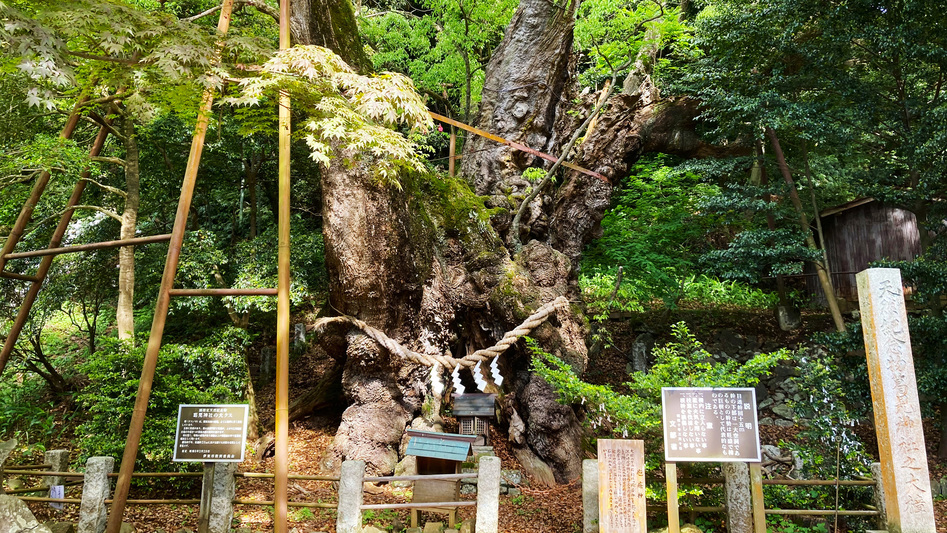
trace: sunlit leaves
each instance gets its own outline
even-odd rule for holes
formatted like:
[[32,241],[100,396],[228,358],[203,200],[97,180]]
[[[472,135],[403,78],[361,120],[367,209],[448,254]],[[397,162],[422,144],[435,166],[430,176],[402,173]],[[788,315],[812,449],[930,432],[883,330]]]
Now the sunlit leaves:
[[438,95],[446,94],[448,98],[466,112],[467,102],[474,107],[480,98],[483,80],[483,69],[498,44],[517,4],[516,0],[485,1],[481,0],[424,0],[422,4],[425,10],[412,13],[393,10],[367,14],[360,22],[365,41],[373,50],[372,60],[376,68],[383,70],[395,70],[407,73],[422,90]]
[[[211,30],[179,19],[167,13],[145,11],[116,0],[69,0],[37,2],[21,10],[0,6],[0,18],[3,24],[0,34],[0,58],[4,63],[16,65],[16,70],[36,84],[26,97],[30,105],[53,108],[55,93],[73,88],[77,79],[92,74],[102,86],[152,92],[170,89],[174,84],[191,83],[195,80],[219,86],[223,71],[208,75],[216,61],[220,48],[217,43],[224,39]],[[227,59],[248,62],[259,59],[264,50],[257,42],[243,37],[226,40]]]
[[603,78],[611,77],[614,69],[636,57],[645,41],[655,38],[660,42],[649,44],[659,50],[668,47],[689,46],[689,29],[681,20],[679,8],[664,5],[657,0],[587,0],[582,2],[576,14],[575,37],[575,48],[590,60],[591,65],[581,76],[583,82],[593,84]]
[[392,128],[399,127],[429,129],[433,126],[425,105],[410,79],[403,75],[389,72],[368,76],[357,74],[332,51],[320,46],[297,46],[278,53],[263,66],[263,75],[243,80],[241,94],[224,101],[236,105],[253,105],[265,98],[275,98],[277,91],[286,91],[291,95],[295,104],[308,110],[309,120],[303,125],[308,132],[305,138],[313,160],[326,164],[336,148],[351,164],[369,163],[376,178],[383,183],[398,186],[398,172],[402,169],[424,170],[414,144]]

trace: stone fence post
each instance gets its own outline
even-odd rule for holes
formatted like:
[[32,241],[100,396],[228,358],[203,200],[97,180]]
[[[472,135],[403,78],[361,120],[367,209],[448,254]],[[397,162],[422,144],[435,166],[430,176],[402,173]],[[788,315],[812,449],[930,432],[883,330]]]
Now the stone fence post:
[[501,462],[500,458],[493,456],[480,457],[478,468],[476,526],[477,533],[498,533],[499,494],[500,488]]
[[337,533],[360,533],[362,517],[361,508],[363,501],[363,487],[366,465],[365,461],[355,460],[347,460],[342,463],[339,487],[339,500],[337,514]]
[[582,489],[583,511],[583,533],[599,533],[599,479],[598,460],[594,459],[584,459],[582,465]]
[[237,468],[237,463],[231,462],[217,462],[215,463],[205,463],[198,528],[207,533],[230,533],[233,514],[233,500],[236,494],[236,486],[235,475]]
[[114,457],[91,457],[87,460],[77,528],[77,533],[102,533],[105,529],[107,516],[105,502],[110,493],[110,484],[107,475],[113,472],[114,466]]
[[727,517],[727,533],[753,533],[754,529],[751,487],[748,463],[738,462],[728,462],[721,464],[725,479],[725,502]]
[[873,504],[880,513],[876,519],[875,523],[877,530],[882,530],[886,529],[888,523],[886,509],[886,505],[884,483],[881,463],[876,462],[870,465],[871,476],[875,483],[872,499]]
[[[69,450],[49,450],[44,453],[44,461],[50,465],[50,471],[57,472],[63,472],[67,471],[70,454]],[[47,487],[59,485],[63,483],[63,478],[56,476],[45,477]]]

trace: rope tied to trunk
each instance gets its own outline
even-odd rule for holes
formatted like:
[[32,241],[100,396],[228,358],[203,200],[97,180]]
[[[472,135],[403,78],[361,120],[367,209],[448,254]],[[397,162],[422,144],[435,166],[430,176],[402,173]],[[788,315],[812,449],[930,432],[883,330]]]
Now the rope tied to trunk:
[[467,368],[471,368],[479,362],[484,362],[498,356],[504,352],[522,337],[530,333],[551,315],[561,309],[568,307],[569,302],[563,295],[550,302],[546,303],[514,329],[508,332],[494,345],[488,348],[478,350],[461,358],[455,358],[441,354],[424,354],[410,350],[388,336],[380,330],[360,320],[350,316],[331,317],[319,319],[316,323],[316,331],[321,332],[323,328],[331,324],[348,324],[358,329],[384,347],[390,352],[398,355],[412,362],[430,367],[439,364],[450,371],[459,366]]

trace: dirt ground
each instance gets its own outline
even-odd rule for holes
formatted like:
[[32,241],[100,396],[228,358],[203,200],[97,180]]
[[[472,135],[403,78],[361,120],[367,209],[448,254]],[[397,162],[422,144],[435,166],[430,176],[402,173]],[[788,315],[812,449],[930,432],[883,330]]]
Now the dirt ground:
[[[500,531],[507,533],[579,533],[582,529],[581,483],[578,479],[569,484],[547,489],[526,483],[520,487],[521,495],[500,495]],[[332,420],[313,418],[294,424],[290,432],[290,472],[294,474],[321,475],[319,460],[331,442],[335,426]],[[182,528],[197,530],[197,505],[129,505],[126,511],[126,521],[134,525],[139,533],[173,533]],[[335,510],[290,507],[289,529],[299,532],[335,532]],[[290,501],[337,503],[335,488],[327,481],[290,481],[289,489]],[[257,532],[272,531],[272,506],[236,505],[233,526],[247,528]],[[196,483],[190,487],[153,486],[133,488],[131,498],[199,498],[199,488]],[[241,499],[272,500],[272,479],[238,478],[237,497]],[[375,523],[383,529],[397,530],[409,524],[408,511],[376,511],[367,513],[366,523]],[[410,496],[408,490],[385,485],[366,495],[365,503],[407,503]],[[72,521],[77,520],[78,506],[69,504],[62,512],[50,509],[45,503],[29,503],[39,520]],[[274,459],[269,458],[258,464],[249,459],[240,465],[240,472],[272,472]],[[505,468],[516,469],[520,466],[501,440],[497,439],[495,450]],[[947,500],[934,501],[938,533],[947,533]],[[719,515],[703,515],[700,524],[705,530],[725,531]],[[931,458],[931,470],[938,475],[947,475],[947,465]],[[666,522],[666,514],[649,512],[649,527]],[[460,508],[460,519],[470,519],[475,512],[472,507]],[[444,521],[447,517],[424,513],[421,520]],[[784,433],[765,435],[762,440],[786,437]],[[78,489],[71,489],[66,497],[80,498]]]
[[[582,531],[581,481],[547,489],[526,479],[518,495],[501,495],[499,531],[507,533],[577,533]],[[656,331],[669,331],[668,324],[684,318],[695,332],[726,326],[790,348],[802,340],[808,331],[826,330],[827,317],[816,314],[804,315],[805,326],[801,332],[784,333],[766,320],[740,312],[728,314],[684,311],[677,316],[666,316],[664,324],[648,324]],[[290,430],[290,474],[321,475],[320,460],[331,441],[340,419],[336,416],[311,417],[292,424]],[[128,505],[124,518],[141,533],[173,533],[183,528],[196,530],[197,505]],[[598,359],[590,363],[589,381],[607,383],[624,376],[626,361],[622,353],[630,348],[637,325],[635,320],[622,320],[613,330],[616,348],[604,351]],[[334,509],[290,507],[289,528],[297,532],[335,532]],[[199,481],[181,484],[157,483],[132,488],[130,498],[165,499],[200,498]],[[335,489],[330,482],[290,480],[289,501],[333,504],[338,501]],[[325,370],[326,358],[313,351],[293,361],[294,369],[305,369],[291,373],[291,397],[300,394],[312,383],[311,377]],[[233,526],[247,528],[255,532],[272,531],[272,506],[236,505]],[[273,495],[272,479],[237,478],[237,495],[239,499],[270,501]],[[408,511],[376,511],[365,513],[367,522],[395,532],[409,523]],[[410,498],[409,490],[385,485],[366,493],[365,503],[407,503]],[[929,421],[925,428],[931,474],[937,478],[947,477],[947,462],[939,462],[934,455],[940,436]],[[28,504],[40,520],[76,521],[79,506],[69,505],[62,511],[51,510],[47,503]],[[263,427],[273,427],[273,387],[256,390]],[[762,426],[761,439],[764,444],[777,444],[781,441],[790,441],[800,429]],[[504,469],[520,469],[520,465],[508,450],[501,431],[495,429],[494,447]],[[721,514],[702,514],[696,518],[705,532],[725,531]],[[240,465],[239,472],[273,472],[273,458],[258,462],[249,459]],[[938,533],[947,533],[947,500],[934,501]],[[649,527],[666,525],[666,513],[649,510]],[[870,450],[875,447],[871,428],[859,432]],[[473,507],[461,507],[459,513],[461,519],[471,518],[475,512]],[[80,498],[79,488],[67,489],[67,498]],[[446,520],[441,515],[423,514],[421,520]],[[843,521],[839,531],[847,530]],[[788,532],[785,528],[770,530]]]

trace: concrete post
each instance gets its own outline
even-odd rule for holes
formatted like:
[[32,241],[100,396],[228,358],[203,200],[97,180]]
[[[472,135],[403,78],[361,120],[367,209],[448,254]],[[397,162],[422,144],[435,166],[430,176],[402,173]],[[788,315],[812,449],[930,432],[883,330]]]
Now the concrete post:
[[498,533],[499,493],[500,486],[501,460],[497,457],[486,456],[480,459],[478,467],[477,498],[477,508],[476,523],[477,533]]
[[883,531],[887,526],[887,519],[882,468],[880,463],[872,463],[870,467],[871,476],[875,483],[872,502],[880,513],[876,520],[876,528]]
[[105,501],[110,493],[110,485],[107,475],[113,472],[115,461],[113,457],[91,457],[87,460],[77,528],[77,533],[104,533],[107,519]]
[[871,268],[856,275],[876,431],[884,490],[887,530],[896,533],[934,533],[936,529],[930,481],[914,366],[900,270],[888,268]]
[[[49,450],[44,453],[44,461],[50,465],[50,471],[57,472],[62,472],[67,471],[70,454],[69,450],[63,450]],[[63,478],[56,476],[51,476],[46,478],[46,486],[49,487],[62,484]]]
[[359,533],[361,529],[362,516],[361,511],[361,506],[363,502],[363,487],[366,465],[365,461],[353,460],[347,460],[342,463],[339,487],[339,501],[337,513],[337,533]]
[[214,463],[214,473],[213,490],[210,503],[209,528],[209,533],[230,533],[233,514],[233,500],[236,494],[236,487],[235,474],[239,463],[232,462]]
[[725,479],[725,490],[728,533],[753,533],[754,529],[749,469],[747,463],[737,462],[721,463]]
[[582,488],[583,510],[583,533],[599,533],[599,480],[598,461],[594,459],[584,459],[582,465]]

